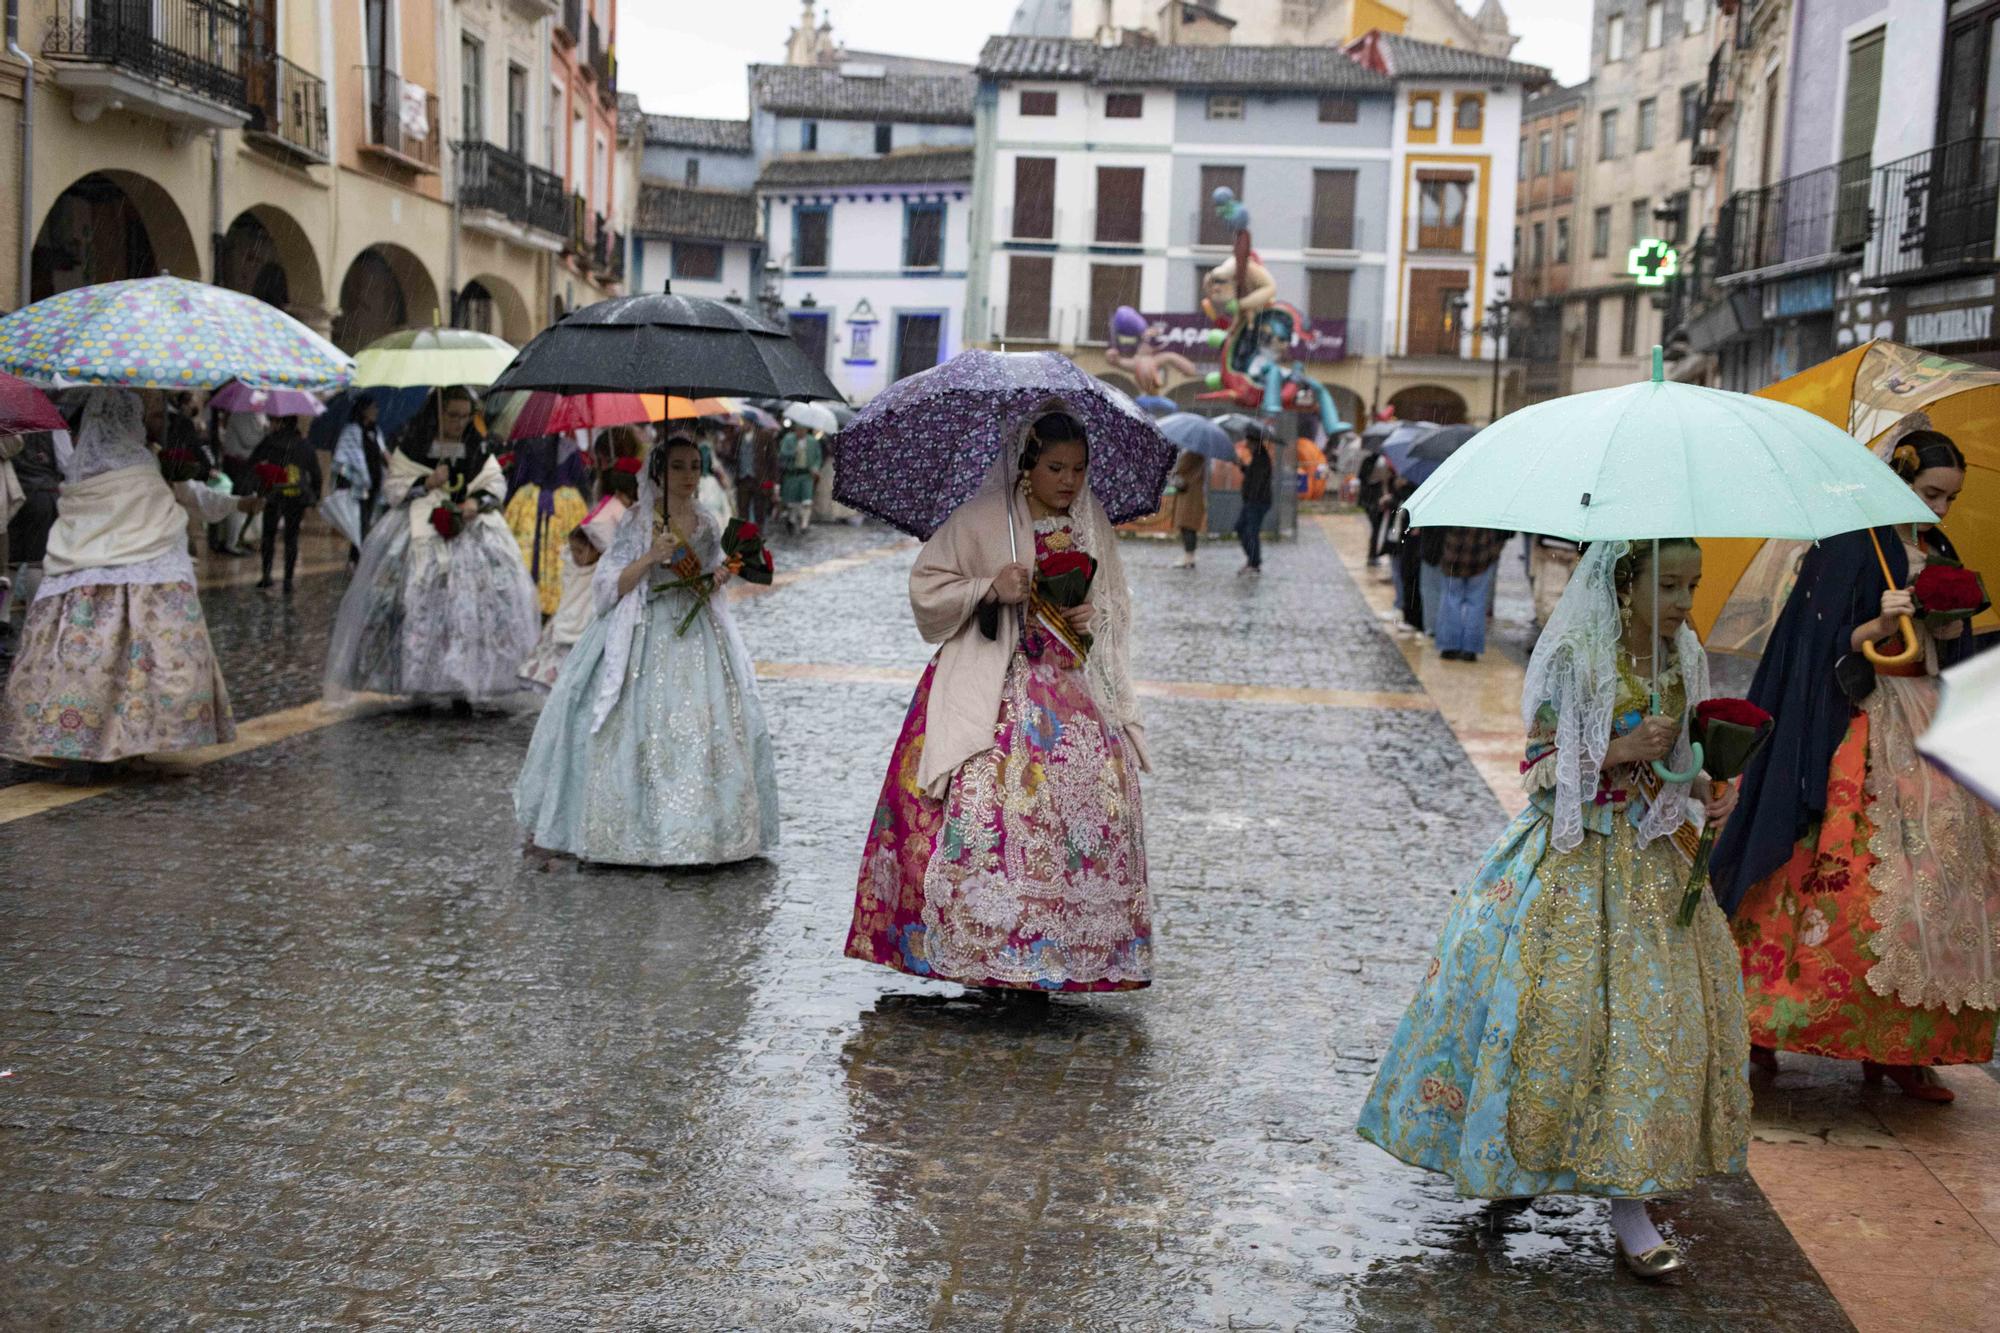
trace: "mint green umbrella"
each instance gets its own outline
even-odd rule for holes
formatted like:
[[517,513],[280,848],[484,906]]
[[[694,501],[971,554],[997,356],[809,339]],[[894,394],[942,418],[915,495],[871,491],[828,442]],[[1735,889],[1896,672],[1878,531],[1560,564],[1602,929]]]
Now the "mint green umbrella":
[[1664,380],[1660,350],[1655,347],[1652,379],[1618,388],[1576,394],[1523,408],[1482,429],[1439,467],[1406,504],[1412,525],[1498,528],[1583,541],[1681,537],[1818,539],[1882,525],[1935,522],[1935,517],[1895,473],[1843,430],[1798,407],[1772,400]]
[[366,346],[355,355],[354,388],[436,387],[458,385],[482,388],[492,383],[516,356],[516,348],[498,337],[472,330],[433,327],[407,329],[392,333]]
[[[1576,394],[1525,407],[1484,428],[1448,458],[1406,503],[1412,527],[1481,527],[1549,535],[1582,542],[1674,538],[1780,538],[1812,540],[1884,525],[1933,523],[1936,517],[1895,472],[1838,427],[1787,403],[1664,380],[1662,350],[1655,346],[1651,380],[1616,388]],[[1656,760],[1653,770],[1666,781],[1688,781],[1704,758],[1697,743],[1691,770],[1676,774]]]

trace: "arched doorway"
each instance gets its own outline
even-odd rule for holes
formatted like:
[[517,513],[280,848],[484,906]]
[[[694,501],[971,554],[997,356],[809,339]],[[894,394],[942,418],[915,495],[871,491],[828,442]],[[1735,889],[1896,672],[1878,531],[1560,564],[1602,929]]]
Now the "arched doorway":
[[1464,423],[1468,415],[1464,397],[1446,387],[1434,385],[1414,385],[1399,391],[1390,398],[1390,406],[1398,419],[1406,421],[1421,421],[1447,425]]
[[79,287],[123,279],[155,276],[162,272],[199,280],[202,276],[200,254],[192,232],[169,193],[150,180],[125,171],[111,171],[86,174],[63,191],[51,206],[38,231],[32,255],[30,301]]
[[333,341],[343,350],[351,353],[389,333],[412,326],[425,326],[437,323],[439,306],[437,289],[419,259],[401,247],[380,242],[361,251],[350,264],[341,284],[338,313],[333,321]]
[[287,214],[271,205],[260,205],[237,216],[225,235],[217,263],[217,285],[250,294],[323,331],[328,321],[318,258],[302,228]]
[[489,274],[479,274],[460,290],[453,321],[455,326],[496,335],[518,347],[534,334],[527,304],[516,288],[506,280]]

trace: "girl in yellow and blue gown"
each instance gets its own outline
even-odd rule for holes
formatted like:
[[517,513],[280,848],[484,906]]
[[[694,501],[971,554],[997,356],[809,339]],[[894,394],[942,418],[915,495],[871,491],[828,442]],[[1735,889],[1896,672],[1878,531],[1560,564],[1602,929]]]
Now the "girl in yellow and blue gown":
[[[1687,1188],[1701,1176],[1743,1172],[1748,1138],[1747,1036],[1736,951],[1720,908],[1704,893],[1691,925],[1677,924],[1691,863],[1682,846],[1691,795],[1712,819],[1727,818],[1735,789],[1713,794],[1705,774],[1683,784],[1656,780],[1649,762],[1659,758],[1680,774],[1692,767],[1684,719],[1707,694],[1706,655],[1686,622],[1702,559],[1694,542],[1598,543],[1589,550],[1534,650],[1522,701],[1530,738],[1523,770],[1531,804],[1501,836],[1457,899],[1427,973],[1381,1064],[1358,1127],[1360,1134],[1406,1162],[1449,1175],[1463,1196],[1510,1199],[1562,1193],[1608,1196],[1621,1257],[1636,1274],[1655,1278],[1683,1266],[1646,1214],[1645,1198]],[[1648,683],[1658,666],[1658,708]]]

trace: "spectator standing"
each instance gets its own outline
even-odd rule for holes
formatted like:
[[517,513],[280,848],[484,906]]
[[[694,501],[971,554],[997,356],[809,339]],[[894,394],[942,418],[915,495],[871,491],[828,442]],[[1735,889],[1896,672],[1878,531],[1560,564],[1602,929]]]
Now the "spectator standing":
[[1251,426],[1244,441],[1250,457],[1243,467],[1241,490],[1241,508],[1235,530],[1247,561],[1239,575],[1261,575],[1261,528],[1272,502],[1272,459],[1269,446],[1261,429]]
[[281,527],[284,544],[284,594],[293,592],[301,526],[305,513],[318,503],[324,482],[316,449],[306,439],[309,417],[281,418],[252,455],[252,476],[260,466],[282,469],[285,480],[272,482],[267,491],[269,519],[264,523],[261,542],[262,576],[256,587],[273,587],[272,568]]

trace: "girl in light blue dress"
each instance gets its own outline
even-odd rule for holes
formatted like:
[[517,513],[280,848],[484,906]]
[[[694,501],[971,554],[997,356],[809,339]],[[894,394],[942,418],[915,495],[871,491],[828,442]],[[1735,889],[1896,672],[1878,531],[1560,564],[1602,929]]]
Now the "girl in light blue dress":
[[[1711,820],[1726,818],[1736,797],[1696,772],[1684,719],[1708,694],[1707,658],[1687,621],[1702,555],[1692,541],[1598,543],[1586,554],[1532,655],[1522,702],[1530,737],[1523,771],[1531,802],[1494,845],[1456,901],[1421,985],[1384,1057],[1358,1126],[1360,1134],[1405,1162],[1450,1176],[1461,1195],[1497,1199],[1565,1193],[1608,1197],[1620,1256],[1636,1275],[1653,1279],[1681,1269],[1684,1259],[1650,1221],[1644,1200],[1690,1187],[1700,1177],[1744,1171],[1749,1132],[1748,1041],[1737,955],[1720,907],[1705,893],[1690,924],[1678,920],[1689,876],[1690,796]],[[1693,780],[1660,782],[1653,759]]]
[[609,550],[595,568],[592,587],[599,613],[565,660],[536,726],[515,792],[516,817],[530,838],[529,852],[568,854],[586,862],[651,866],[718,864],[756,856],[778,843],[778,816],[774,758],[750,662],[720,590],[729,577],[718,529],[697,502],[701,458],[694,443],[678,436],[651,453],[636,505],[620,520]]

